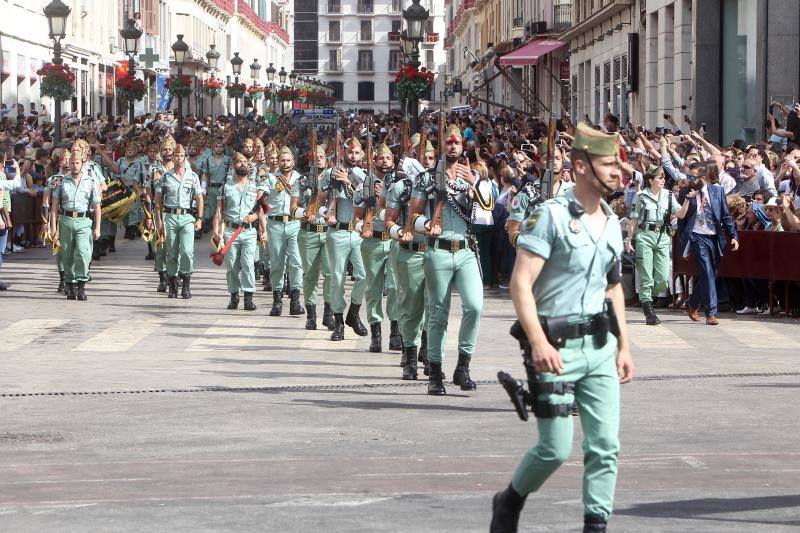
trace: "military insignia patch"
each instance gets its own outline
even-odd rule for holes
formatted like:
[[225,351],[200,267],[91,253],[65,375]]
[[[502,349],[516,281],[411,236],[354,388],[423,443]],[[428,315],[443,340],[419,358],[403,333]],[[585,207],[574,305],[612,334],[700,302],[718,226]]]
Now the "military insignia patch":
[[571,219],[569,223],[569,227],[570,231],[574,234],[578,234],[581,230],[581,223],[579,219],[575,218],[571,218]]
[[511,201],[511,205],[512,209],[518,209],[520,206],[520,200],[518,196],[515,196]]
[[526,224],[526,229],[529,230],[535,229],[534,228],[538,221],[539,216],[536,212],[527,219]]

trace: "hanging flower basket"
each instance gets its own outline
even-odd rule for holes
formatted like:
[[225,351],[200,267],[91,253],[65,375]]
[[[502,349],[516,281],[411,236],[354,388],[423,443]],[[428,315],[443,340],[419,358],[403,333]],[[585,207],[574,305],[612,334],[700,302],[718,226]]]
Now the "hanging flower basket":
[[255,101],[261,100],[264,96],[265,92],[265,88],[258,84],[254,84],[247,89],[247,92],[251,99]]
[[227,84],[226,88],[229,98],[238,98],[242,97],[245,93],[247,89],[246,85],[243,83],[232,83],[228,85]]
[[132,102],[137,102],[142,100],[145,94],[145,86],[143,80],[130,76],[124,76],[116,80],[116,89],[117,97],[122,103],[127,105]]
[[183,75],[173,74],[165,81],[165,86],[171,96],[185,97],[190,95],[192,91],[191,82],[191,76]]
[[224,82],[212,76],[209,79],[202,82],[201,89],[204,94],[213,98],[220,96],[222,90],[225,86]]
[[295,89],[287,88],[283,88],[277,91],[277,96],[279,101],[284,102],[290,102],[296,100],[298,97],[298,91]]
[[418,99],[427,95],[434,81],[434,74],[425,68],[418,69],[410,65],[402,68],[397,74],[396,79],[397,87],[401,97],[407,98],[414,97]]
[[63,64],[59,65],[48,63],[35,72],[41,77],[40,90],[41,97],[48,97],[60,101],[68,100],[74,95],[74,86],[75,76],[68,65]]

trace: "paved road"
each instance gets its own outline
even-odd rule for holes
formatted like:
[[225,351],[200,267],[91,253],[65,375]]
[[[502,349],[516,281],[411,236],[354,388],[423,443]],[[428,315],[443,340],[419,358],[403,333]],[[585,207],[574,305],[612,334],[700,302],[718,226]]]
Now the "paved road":
[[[480,380],[478,392],[429,398],[422,383],[401,382],[397,353],[366,353],[368,341],[347,330],[345,342],[329,343],[327,332],[302,330],[303,317],[266,317],[271,297],[257,295],[258,312],[228,311],[223,271],[201,257],[190,301],[172,300],[154,292],[155,279],[141,243],[121,242],[117,253],[95,264],[86,304],[55,297],[55,267],[44,250],[12,255],[1,273],[13,288],[0,296],[0,314],[5,318],[0,349],[0,531],[137,531],[148,530],[257,531],[487,531],[491,494],[506,483],[521,454],[535,440],[535,425],[518,421],[500,387],[491,381],[499,368],[523,374],[516,349],[507,332],[512,316],[507,295],[487,292],[473,376]],[[800,526],[800,454],[796,445],[800,432],[791,414],[800,386],[796,345],[797,320],[726,315],[718,328],[692,323],[682,315],[665,315],[662,327],[645,327],[640,313],[629,313],[639,378],[624,390],[621,463],[614,531],[797,531]],[[581,437],[578,430],[572,458],[525,507],[522,531],[580,531]],[[456,331],[450,331],[445,371],[452,372]],[[458,324],[457,299],[451,324]]]

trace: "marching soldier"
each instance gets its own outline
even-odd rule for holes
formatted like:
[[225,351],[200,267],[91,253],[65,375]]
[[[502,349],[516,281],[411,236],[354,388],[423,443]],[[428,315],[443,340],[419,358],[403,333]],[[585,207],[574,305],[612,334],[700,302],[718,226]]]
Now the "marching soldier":
[[[364,240],[361,247],[361,251],[366,273],[366,293],[367,317],[371,333],[370,352],[381,352],[381,325],[384,317],[383,308],[383,296],[384,288],[388,289],[386,311],[390,321],[390,350],[402,350],[402,343],[398,325],[397,289],[394,268],[397,250],[384,226],[384,221],[378,216],[385,206],[387,192],[393,179],[394,157],[387,145],[379,144],[375,150],[374,161],[374,175],[368,179],[375,179],[374,195],[380,196],[373,212],[372,230],[364,226],[360,234]],[[355,208],[356,221],[362,220],[368,211],[364,208]]]
[[[366,279],[361,252],[362,238],[356,230],[354,222],[354,207],[363,206],[363,194],[362,187],[365,176],[363,170],[357,167],[363,156],[363,152],[359,140],[354,137],[344,143],[345,155],[342,165],[329,169],[323,174],[318,195],[321,216],[325,217],[329,227],[326,245],[331,269],[331,303],[334,315],[334,328],[330,340],[339,341],[344,339],[344,327],[346,323],[358,336],[367,336],[367,331],[360,319],[359,312],[366,289]],[[351,291],[351,302],[345,320],[344,313],[346,307],[345,292],[346,271],[348,259],[352,264],[355,281]],[[329,197],[336,200],[336,208],[328,212],[327,201]]]
[[298,245],[298,236],[301,224],[291,216],[291,191],[301,176],[294,170],[295,161],[293,153],[287,146],[280,150],[278,158],[279,173],[267,175],[267,200],[269,204],[269,211],[267,216],[268,246],[271,282],[273,289],[273,305],[269,316],[280,316],[282,311],[282,296],[284,281],[284,273],[288,270],[290,300],[290,315],[300,315],[306,313],[300,302],[300,288],[302,277],[301,261]]
[[[140,199],[143,207],[143,214],[146,226],[149,231],[153,231],[153,201],[154,197],[153,182],[153,175],[155,168],[161,163],[158,159],[159,155],[159,146],[157,142],[150,141],[145,144],[145,154],[140,158],[138,182],[143,191],[143,195]],[[151,235],[151,237],[147,242],[148,252],[144,260],[154,260],[156,256],[154,249],[154,243],[157,239],[157,235]],[[166,275],[164,277],[164,291],[166,291]]]
[[258,185],[250,177],[250,164],[244,155],[235,152],[233,159],[235,177],[233,181],[224,182],[218,191],[216,210],[213,225],[213,233],[218,242],[222,242],[221,236],[223,220],[226,225],[225,240],[229,241],[240,226],[241,231],[231,245],[225,257],[227,273],[227,285],[231,298],[227,308],[231,310],[237,309],[239,304],[239,289],[244,293],[244,310],[253,311],[257,309],[253,301],[255,285],[254,259],[257,246],[257,234],[264,231],[260,226],[257,210],[259,191]]
[[[166,259],[170,298],[177,298],[177,279],[179,275],[182,281],[181,297],[186,299],[191,298],[190,280],[193,269],[194,247],[194,232],[202,227],[203,201],[200,180],[196,173],[192,171],[186,159],[186,149],[181,145],[176,145],[174,155],[174,168],[164,172],[161,176],[155,199],[159,231],[165,234]],[[197,219],[190,213],[193,200],[197,202],[198,215]]]
[[[57,232],[57,225],[51,224],[51,205],[56,190],[60,184],[63,177],[70,173],[70,161],[71,155],[69,151],[64,150],[59,157],[59,167],[56,174],[48,178],[43,196],[42,210],[47,222],[47,232],[53,242],[57,244],[57,240],[53,237]],[[59,273],[59,282],[57,292],[62,293],[65,291],[65,283],[62,253],[58,245],[54,244],[53,249],[55,253],[56,262]]]
[[[475,199],[489,206],[492,202],[491,183],[480,180],[477,173],[458,161],[463,148],[461,131],[454,124],[446,131],[444,146],[440,146],[446,157],[446,191],[435,191],[437,181],[429,174],[424,174],[417,181],[412,192],[411,223],[414,230],[428,235],[424,266],[429,305],[428,350],[427,356],[430,366],[428,393],[433,396],[446,394],[441,367],[453,284],[457,287],[462,301],[462,318],[459,331],[459,357],[453,376],[453,383],[460,386],[461,390],[473,390],[477,388],[469,373],[469,365],[474,351],[483,303],[483,292],[481,276],[476,254],[476,244],[470,230]],[[445,195],[437,201],[432,219],[423,215],[431,193]]]
[[[253,178],[259,186],[266,190],[269,186],[268,180],[270,172],[266,159],[266,151],[263,141],[259,138],[255,138],[252,162],[252,166]],[[259,240],[256,252],[256,262],[255,266],[256,278],[258,280],[263,278],[262,284],[263,290],[268,291],[272,290],[271,282],[269,278],[269,252],[266,244],[266,240],[263,235]]]
[[520,190],[516,192],[510,203],[510,206],[507,225],[507,231],[510,243],[516,247],[520,232],[520,226],[522,222],[528,218],[543,199],[541,193],[539,180],[533,181],[525,179],[522,183]]
[[[154,200],[157,194],[161,189],[160,185],[162,176],[167,172],[175,169],[174,152],[177,145],[174,138],[169,135],[162,142],[160,149],[160,159],[153,165],[152,170],[153,176],[151,182],[151,198]],[[168,286],[166,238],[163,225],[156,224],[156,233],[154,237],[155,259],[154,269],[158,273],[159,281],[157,292],[167,292]]]
[[62,177],[53,194],[50,224],[55,230],[53,241],[61,243],[61,253],[64,270],[65,288],[66,298],[72,300],[86,301],[85,285],[89,278],[89,265],[92,253],[92,241],[100,238],[101,210],[100,204],[101,194],[97,181],[90,176],[88,171],[84,166],[83,156],[79,147],[70,154],[70,172]]
[[217,197],[220,192],[220,188],[225,184],[228,173],[231,166],[231,157],[224,154],[224,145],[220,139],[214,139],[212,143],[212,155],[203,160],[201,179],[202,181],[202,188],[205,193],[204,218],[204,226],[210,228],[212,220],[216,213]]
[[519,320],[512,329],[521,344],[530,391],[523,391],[523,384],[503,373],[498,376],[511,395],[520,416],[527,420],[527,404],[532,406],[537,420],[539,443],[527,452],[515,472],[507,489],[496,494],[493,501],[492,533],[516,532],[520,513],[528,494],[537,491],[547,479],[570,455],[573,441],[573,398],[577,403],[584,435],[584,472],[583,493],[585,533],[604,532],[612,510],[619,450],[620,384],[631,380],[635,368],[629,352],[624,316],[624,297],[621,285],[622,236],[618,219],[602,198],[620,186],[619,143],[617,134],[609,135],[579,124],[571,152],[572,165],[576,178],[576,186],[543,204],[523,223],[511,285],[511,294]]
[[[308,176],[295,181],[291,195],[291,211],[294,218],[300,220],[300,231],[298,237],[298,246],[302,262],[303,282],[303,294],[307,319],[305,328],[311,330],[317,329],[316,316],[316,299],[318,282],[321,274],[323,277],[323,292],[324,308],[322,324],[330,330],[334,328],[333,312],[330,304],[331,294],[331,275],[326,245],[328,227],[324,218],[320,217],[317,212],[310,212],[312,189]],[[317,146],[316,161],[310,162],[317,165],[317,180],[327,166],[327,157],[323,146]]]

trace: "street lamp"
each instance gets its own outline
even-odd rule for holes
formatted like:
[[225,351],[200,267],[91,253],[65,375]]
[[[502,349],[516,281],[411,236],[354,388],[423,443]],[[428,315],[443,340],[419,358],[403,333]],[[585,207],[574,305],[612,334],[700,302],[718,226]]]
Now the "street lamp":
[[284,67],[281,67],[281,69],[278,74],[279,78],[281,84],[285,84],[287,76],[287,72],[285,71]]
[[[172,44],[171,48],[174,54],[177,65],[177,74],[182,76],[182,65],[185,61],[187,53],[189,49],[189,45],[183,41],[184,34],[178,34],[176,42]],[[178,100],[178,123],[181,128],[182,126],[182,97],[179,93]]]
[[[244,60],[239,57],[239,53],[235,52],[233,57],[230,61],[232,66],[232,70],[235,77],[235,84],[239,84],[239,78]],[[237,118],[239,114],[239,99],[238,96],[235,100],[235,114]]]
[[[406,40],[403,44],[404,51],[410,58],[410,65],[416,68],[420,67],[419,54],[419,44],[425,37],[425,24],[428,20],[429,14],[428,10],[420,5],[420,0],[413,0],[412,4],[407,9],[403,11],[403,18],[406,24],[405,36]],[[410,116],[411,126],[411,130],[415,132],[419,130],[419,99],[415,96],[408,97],[408,112]],[[406,47],[411,45],[410,50]]]
[[[207,61],[213,78],[218,68],[218,64],[220,56],[221,56],[220,52],[216,50],[216,45],[211,43],[210,49],[206,54]],[[214,113],[214,97],[212,92],[211,99],[211,112],[212,118]]]
[[[135,78],[135,57],[138,51],[139,40],[143,32],[141,29],[136,28],[135,23],[133,19],[128,19],[125,27],[120,32],[123,42],[123,51],[129,57],[128,75],[131,79]],[[131,99],[129,103],[129,124],[133,125],[134,119],[134,103]]]
[[250,64],[251,77],[255,84],[258,80],[261,67],[263,66],[258,63],[258,61],[257,57],[251,65]]
[[288,77],[291,85],[293,88],[295,84],[298,77],[296,73],[293,70]]
[[[268,83],[268,94],[271,94],[273,88],[272,85],[276,71],[273,65],[273,63],[269,63],[268,67],[266,70],[267,79]],[[278,107],[277,106],[277,98],[272,104],[274,108]],[[274,109],[274,110],[277,115],[277,110],[278,109]]]
[[[44,14],[47,18],[49,30],[49,37],[54,41],[53,52],[54,54],[52,62],[55,65],[60,65],[64,62],[61,57],[61,46],[60,41],[65,37],[66,29],[66,20],[72,10],[60,0],[52,0],[44,9]],[[58,99],[54,99],[54,113],[55,123],[54,140],[56,145],[61,142],[61,101]]]

